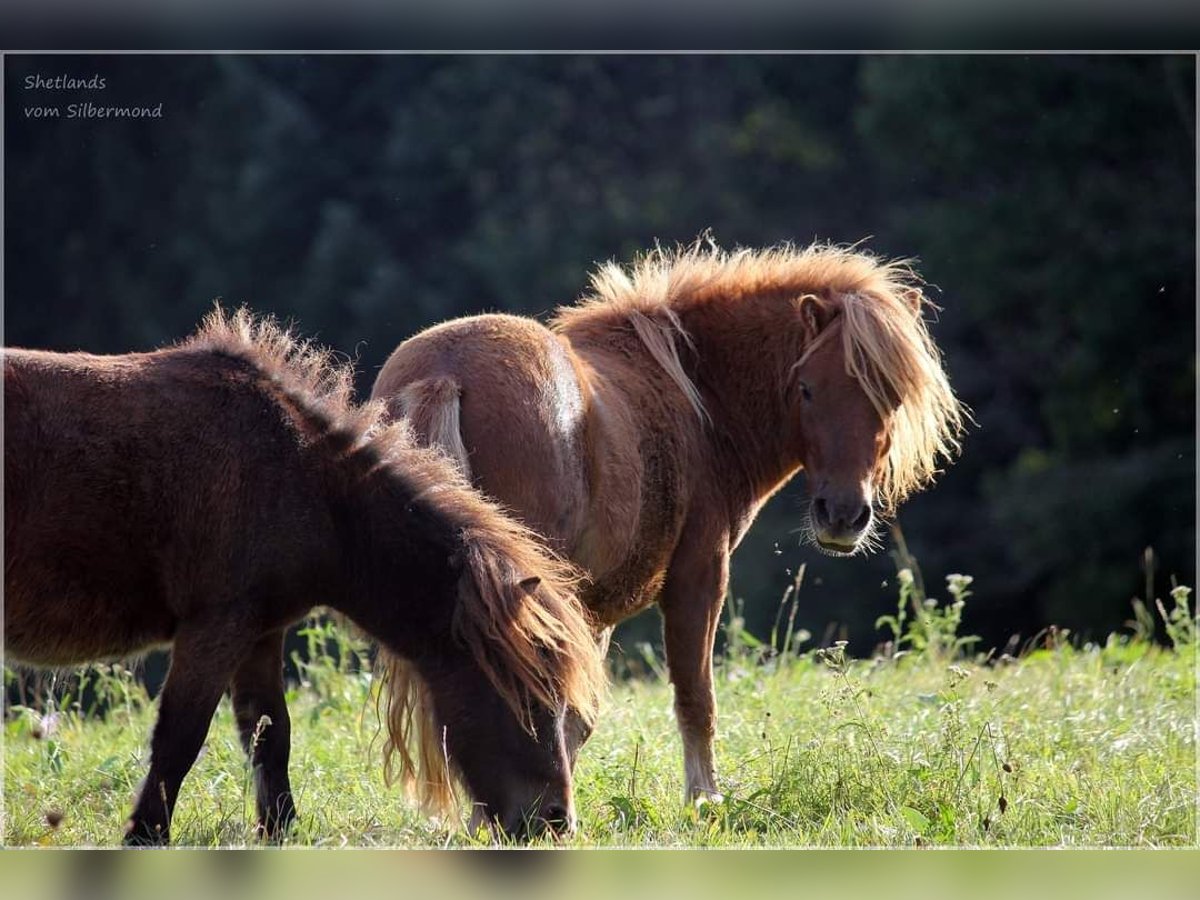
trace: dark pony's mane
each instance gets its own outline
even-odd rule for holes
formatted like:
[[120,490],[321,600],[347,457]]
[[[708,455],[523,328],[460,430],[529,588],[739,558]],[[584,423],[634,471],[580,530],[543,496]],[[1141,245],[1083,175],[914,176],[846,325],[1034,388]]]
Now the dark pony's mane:
[[[396,479],[411,497],[419,497],[460,533],[465,567],[476,589],[461,592],[454,613],[453,632],[473,656],[499,694],[528,728],[531,702],[553,707],[566,703],[590,722],[595,718],[605,679],[590,623],[575,596],[581,573],[548,549],[540,539],[474,490],[456,466],[437,450],[418,446],[404,421],[385,424],[383,403],[355,404],[353,397],[353,368],[325,348],[299,338],[270,318],[257,318],[243,308],[229,315],[218,306],[206,317],[197,333],[178,345],[179,349],[215,352],[242,360],[256,370],[295,416],[312,451],[324,454],[332,464],[351,466],[364,477]],[[411,663],[380,646],[377,664],[382,672],[380,698],[386,697],[385,772],[415,789],[423,804],[443,812],[454,805],[453,779],[426,686]],[[521,585],[532,576],[540,580],[535,588]]]
[[218,304],[203,320],[197,332],[176,345],[178,349],[215,353],[238,359],[256,371],[276,396],[296,417],[309,440],[328,442],[343,452],[368,445],[377,436],[378,412],[370,406],[354,404],[353,366],[339,360],[332,350],[300,338],[270,317],[256,316],[243,307],[229,314]]
[[[812,296],[832,304],[836,318],[813,342],[832,338],[839,323],[847,372],[855,378],[888,425],[892,444],[877,489],[883,506],[891,508],[935,477],[940,460],[952,458],[969,412],[954,396],[922,312],[933,307],[923,292],[923,283],[906,260],[883,260],[859,249],[818,243],[801,249],[789,244],[763,250],[737,249],[729,253],[704,238],[687,247],[653,250],[627,268],[610,261],[591,275],[591,291],[575,305],[558,310],[551,327],[571,338],[595,336],[630,323],[648,350],[679,387],[702,422],[709,419],[700,392],[685,371],[678,351],[693,342],[682,321],[689,309],[710,303],[735,308],[765,295]],[[799,315],[779,327],[800,329]],[[788,365],[800,364],[805,351]]]

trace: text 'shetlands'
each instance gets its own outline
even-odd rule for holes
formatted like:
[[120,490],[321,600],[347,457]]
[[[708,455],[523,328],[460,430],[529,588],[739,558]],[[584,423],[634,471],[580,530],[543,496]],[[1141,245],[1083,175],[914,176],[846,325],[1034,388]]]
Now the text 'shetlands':
[[64,74],[49,77],[41,74],[35,74],[24,77],[24,90],[105,90],[107,78],[94,73],[91,77],[77,77]]

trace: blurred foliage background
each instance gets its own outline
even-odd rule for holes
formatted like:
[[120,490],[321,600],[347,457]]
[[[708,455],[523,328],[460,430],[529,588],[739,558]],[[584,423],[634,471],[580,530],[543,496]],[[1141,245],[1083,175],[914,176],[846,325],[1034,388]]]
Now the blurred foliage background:
[[[935,487],[904,506],[898,519],[932,594],[952,571],[976,577],[963,627],[991,646],[1055,623],[1094,638],[1120,626],[1147,579],[1164,595],[1170,578],[1195,583],[1195,62],[1192,56],[286,56],[9,56],[5,58],[5,343],[116,353],[153,348],[188,334],[216,298],[279,314],[357,360],[363,394],[395,343],[438,320],[495,309],[542,315],[578,296],[594,263],[712,231],[722,246],[859,240],[883,255],[915,257],[943,311],[934,328],[957,390],[976,414],[961,457]],[[888,556],[832,561],[798,545],[802,477],[769,504],[736,556],[732,587],[752,632],[768,633],[791,573],[806,564],[797,622],[820,639],[843,634],[863,653],[879,639],[873,620],[895,606],[895,562]],[[29,119],[24,109],[85,101],[103,105],[164,104],[161,120]],[[103,92],[26,91],[26,75],[105,76]],[[626,625],[618,641],[654,640],[658,627],[653,613]]]

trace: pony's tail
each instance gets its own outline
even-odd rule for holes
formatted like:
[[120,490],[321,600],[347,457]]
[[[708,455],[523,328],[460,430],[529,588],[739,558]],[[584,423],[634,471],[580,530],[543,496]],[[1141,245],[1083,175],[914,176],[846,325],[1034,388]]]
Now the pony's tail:
[[407,384],[396,396],[390,411],[394,417],[406,419],[422,443],[436,447],[453,460],[465,477],[470,478],[471,473],[468,453],[462,438],[461,427],[461,384],[452,376],[434,376]]

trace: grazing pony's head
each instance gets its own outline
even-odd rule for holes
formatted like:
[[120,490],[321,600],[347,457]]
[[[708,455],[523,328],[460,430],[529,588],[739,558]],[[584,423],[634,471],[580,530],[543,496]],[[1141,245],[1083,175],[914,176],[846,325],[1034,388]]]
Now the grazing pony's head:
[[301,441],[325,476],[329,499],[347,522],[344,552],[352,556],[349,592],[361,594],[337,607],[379,642],[380,700],[386,708],[385,774],[411,787],[428,810],[446,812],[455,806],[454,782],[464,782],[482,819],[510,836],[525,837],[548,827],[562,831],[574,825],[571,767],[562,727],[568,709],[590,724],[595,718],[604,683],[603,667],[587,616],[575,595],[580,574],[546,548],[539,538],[473,489],[454,465],[437,451],[419,447],[402,422],[385,426],[382,404],[354,405],[352,371],[325,350],[300,340],[268,319],[256,319],[243,309],[227,316],[218,306],[188,345],[238,356],[256,368],[298,427]]
[[429,484],[416,500],[428,517],[451,523],[454,532],[449,549],[460,569],[448,635],[431,634],[425,647],[416,654],[383,653],[388,736],[385,758],[388,778],[399,777],[431,811],[446,812],[455,806],[454,782],[464,783],[473,803],[473,824],[485,822],[509,836],[528,837],[547,827],[560,832],[574,827],[572,763],[564,729],[570,710],[590,725],[595,721],[604,684],[603,666],[590,624],[576,596],[580,573],[547,549],[539,538],[473,490],[454,465],[436,450],[407,445],[405,476]]
[[[923,314],[932,308],[917,277],[906,261],[886,261],[860,250],[823,244],[725,252],[703,237],[690,247],[650,252],[628,269],[609,263],[592,276],[592,297],[559,313],[557,326],[577,334],[618,315],[629,319],[653,356],[677,384],[703,424],[713,423],[713,413],[683,361],[705,366],[705,354],[720,352],[725,369],[706,371],[704,381],[711,386],[731,377],[730,368],[738,367],[744,396],[726,397],[726,406],[751,406],[758,394],[770,395],[785,456],[804,466],[810,497],[809,522],[812,539],[826,552],[845,556],[870,543],[875,510],[890,514],[907,495],[934,479],[940,462],[954,457],[967,412],[953,394]],[[692,325],[705,321],[710,333],[702,335]],[[754,427],[766,431],[775,424],[765,420]]]

